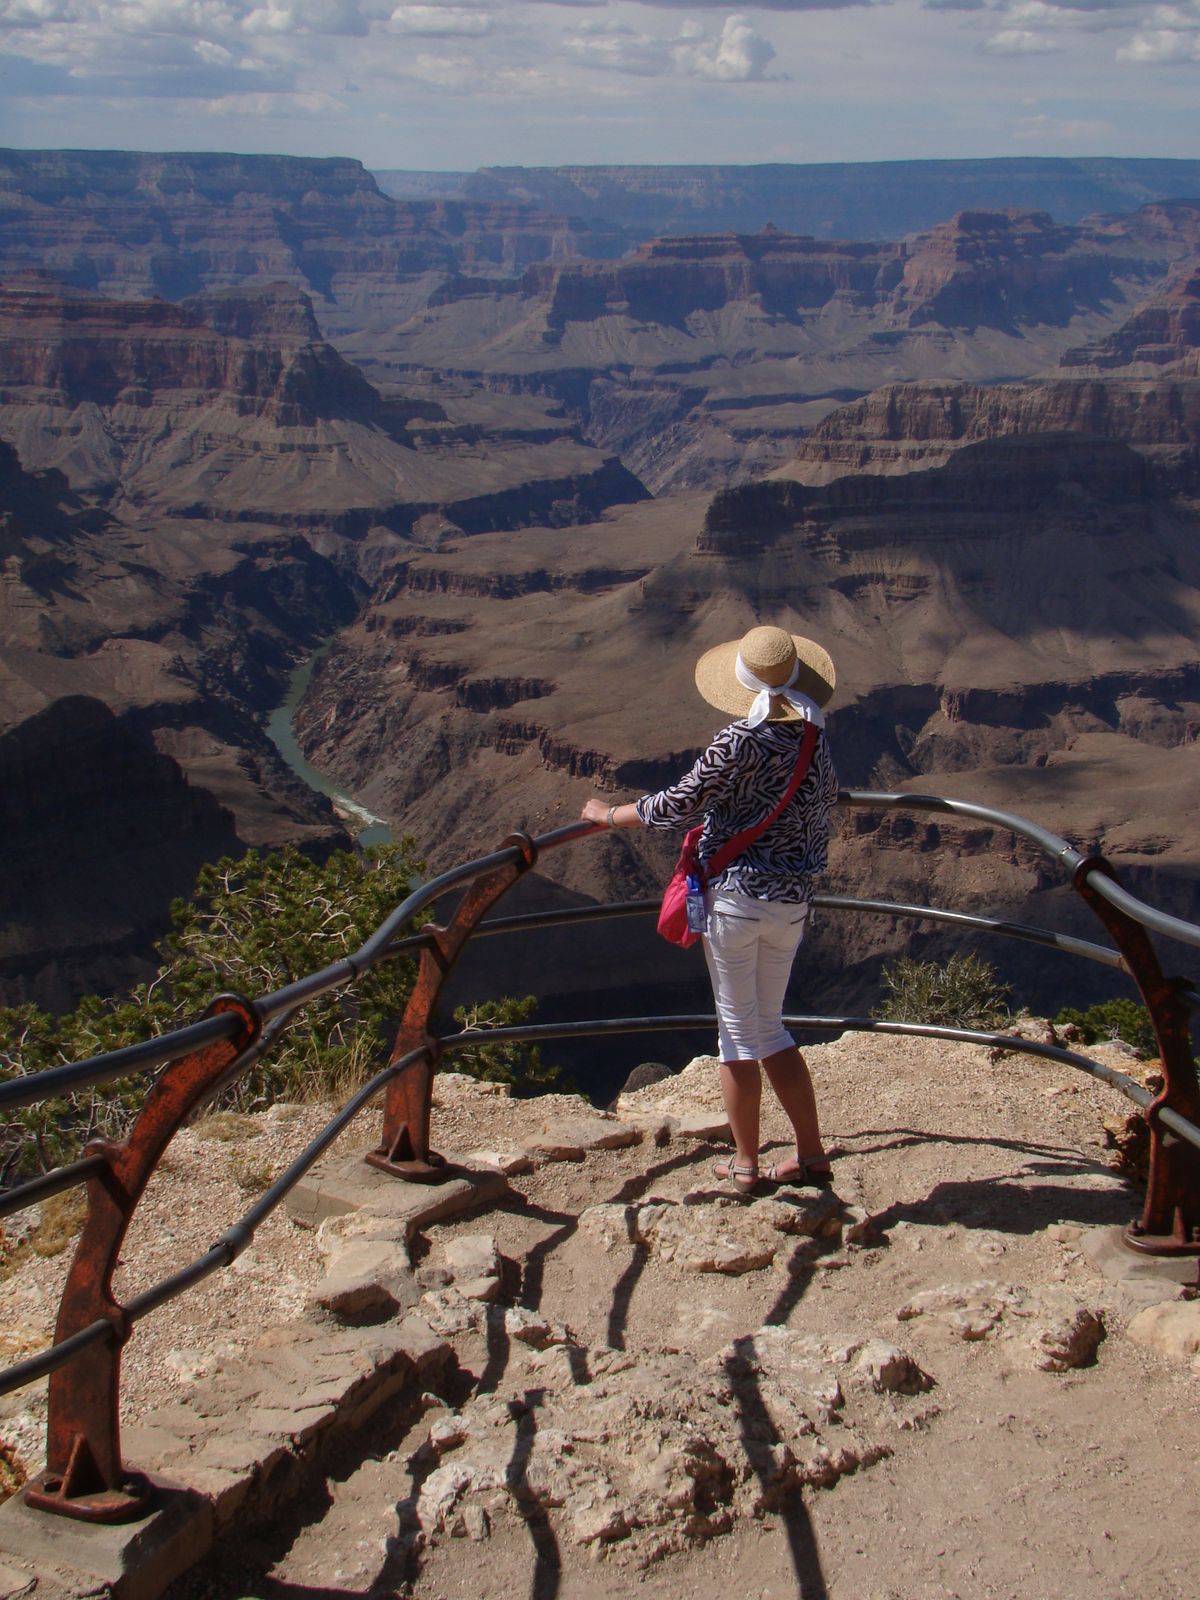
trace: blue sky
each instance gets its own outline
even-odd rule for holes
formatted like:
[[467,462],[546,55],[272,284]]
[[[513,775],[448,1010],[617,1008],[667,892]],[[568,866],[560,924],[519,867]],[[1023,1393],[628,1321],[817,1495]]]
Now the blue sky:
[[215,149],[359,157],[371,168],[466,169],[497,163],[829,161],[1012,155],[1200,156],[1200,0],[1171,4],[1101,0],[775,0],[758,6],[626,0],[425,0],[417,5],[380,0],[0,0],[0,144],[33,147]]

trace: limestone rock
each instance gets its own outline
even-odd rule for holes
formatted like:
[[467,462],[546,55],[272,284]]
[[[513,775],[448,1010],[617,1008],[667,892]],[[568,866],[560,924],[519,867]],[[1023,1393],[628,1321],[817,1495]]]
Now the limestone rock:
[[929,1388],[929,1379],[905,1352],[881,1340],[870,1340],[860,1349],[855,1362],[855,1371],[867,1377],[877,1392],[915,1394]]
[[689,1270],[737,1275],[769,1267],[781,1245],[779,1233],[770,1223],[742,1208],[706,1207],[684,1208],[672,1205],[653,1205],[640,1208],[636,1224],[638,1240],[664,1260],[677,1260]]
[[506,1176],[523,1175],[535,1170],[535,1163],[525,1151],[509,1149],[478,1149],[470,1152],[465,1159],[469,1166],[478,1166],[501,1172]]
[[877,1218],[861,1206],[844,1206],[842,1217],[842,1238],[845,1245],[865,1249],[874,1248],[886,1243],[886,1237],[881,1229]]
[[998,1327],[1006,1307],[1017,1304],[1019,1291],[987,1281],[945,1286],[919,1293],[897,1311],[897,1320],[904,1321],[926,1315],[932,1315],[958,1337],[967,1340],[982,1339]]
[[330,1258],[325,1276],[312,1288],[309,1305],[328,1311],[342,1320],[354,1320],[373,1315],[390,1315],[415,1302],[416,1284],[403,1246],[390,1241],[365,1238],[350,1244]]
[[1172,1359],[1191,1361],[1193,1370],[1200,1372],[1200,1300],[1184,1301],[1163,1301],[1146,1307],[1130,1320],[1127,1331],[1133,1341]]
[[957,1337],[971,1342],[992,1337],[1021,1338],[1032,1355],[1035,1368],[1056,1372],[1088,1363],[1105,1333],[1102,1313],[1084,1305],[1066,1290],[1032,1290],[985,1281],[964,1284],[946,1285],[917,1295],[898,1310],[897,1319],[902,1321],[929,1315]]
[[699,1141],[727,1141],[731,1139],[728,1117],[722,1112],[717,1111],[707,1112],[698,1111],[681,1115],[677,1118],[675,1132],[680,1139],[689,1139]]
[[479,1302],[468,1300],[452,1285],[446,1288],[427,1291],[420,1299],[430,1326],[434,1333],[445,1336],[473,1331],[480,1325],[481,1307]]
[[596,1242],[607,1252],[626,1246],[636,1240],[637,1206],[606,1203],[586,1208],[580,1215],[578,1225],[580,1233]]
[[823,1190],[814,1195],[795,1193],[749,1201],[729,1193],[712,1200],[710,1190],[697,1190],[687,1196],[683,1205],[670,1201],[653,1201],[637,1207],[599,1207],[589,1226],[613,1245],[620,1243],[622,1227],[629,1227],[633,1239],[665,1261],[675,1260],[689,1270],[737,1275],[770,1267],[782,1247],[782,1235],[813,1237],[839,1231],[840,1202]]
[[678,1130],[678,1119],[664,1111],[642,1110],[627,1107],[619,1099],[614,1106],[615,1113],[621,1120],[639,1131],[641,1142],[661,1148],[669,1144]]
[[469,1428],[463,1416],[458,1413],[452,1413],[435,1421],[429,1430],[429,1442],[439,1455],[456,1448],[464,1443],[469,1436]]
[[579,1160],[587,1151],[624,1148],[640,1143],[643,1136],[641,1128],[624,1121],[609,1113],[597,1113],[544,1122],[540,1133],[528,1142],[528,1151],[550,1160]]
[[446,1264],[453,1271],[456,1282],[466,1278],[475,1278],[487,1276],[499,1277],[501,1264],[494,1237],[487,1234],[457,1236],[447,1241],[444,1250]]
[[439,1071],[434,1078],[432,1103],[434,1108],[473,1099],[508,1097],[511,1091],[508,1085],[475,1078],[468,1074],[452,1072]]
[[571,1342],[570,1334],[564,1327],[537,1313],[521,1307],[511,1307],[503,1313],[503,1329],[511,1338],[540,1350],[552,1345],[563,1345]]
[[354,1243],[365,1241],[393,1244],[408,1260],[404,1219],[378,1215],[363,1208],[331,1216],[321,1222],[316,1231],[316,1245],[327,1263]]
[[1036,1367],[1048,1371],[1062,1371],[1082,1366],[1091,1361],[1104,1334],[1103,1320],[1097,1312],[1077,1303],[1048,1311],[1035,1325],[1028,1336],[1028,1343],[1034,1354]]

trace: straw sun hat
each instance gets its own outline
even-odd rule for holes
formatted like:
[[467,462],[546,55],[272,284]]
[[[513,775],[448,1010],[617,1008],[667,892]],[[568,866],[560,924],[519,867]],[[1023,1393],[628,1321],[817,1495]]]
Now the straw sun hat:
[[[709,649],[697,662],[694,679],[701,696],[712,706],[739,719],[748,717],[759,692],[738,679],[738,664],[761,684],[781,691],[785,686],[810,698],[819,707],[825,705],[833,694],[837,674],[828,654],[818,643],[775,626],[757,626],[740,638]],[[771,695],[768,721],[804,720],[802,712],[789,703],[781,693]]]

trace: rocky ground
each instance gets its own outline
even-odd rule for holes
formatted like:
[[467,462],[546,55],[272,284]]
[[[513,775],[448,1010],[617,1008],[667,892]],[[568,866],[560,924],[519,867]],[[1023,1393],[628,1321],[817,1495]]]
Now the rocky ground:
[[[1146,1322],[1194,1314],[1175,1283],[1133,1284],[1093,1265],[1097,1241],[1136,1212],[1140,1199],[1108,1165],[1102,1124],[1124,1106],[1115,1092],[1059,1066],[958,1045],[849,1036],[808,1052],[836,1162],[836,1196],[785,1187],[739,1196],[711,1176],[723,1120],[711,1061],[627,1097],[608,1122],[567,1096],[522,1104],[455,1077],[440,1079],[433,1128],[440,1148],[507,1169],[511,1193],[484,1210],[423,1228],[394,1270],[398,1295],[453,1352],[424,1396],[386,1406],[326,1464],[329,1472],[288,1516],[222,1544],[220,1554],[175,1584],[171,1600],[265,1600],[282,1595],[536,1597],[675,1596],[683,1589],[840,1600],[1127,1595],[1158,1600],[1193,1592],[1197,1562],[1185,1529],[1200,1507],[1194,1448],[1199,1327],[1149,1345]],[[263,1328],[302,1315],[371,1316],[329,1290],[357,1225],[303,1230],[277,1215],[238,1265],[140,1326],[127,1354],[129,1439],[166,1404],[201,1395],[204,1378],[264,1341]],[[205,1246],[321,1119],[307,1107],[260,1121],[183,1134],[125,1252],[120,1294]],[[27,1256],[0,1287],[0,1318],[9,1351],[37,1346],[49,1329],[60,1262]],[[25,1396],[0,1423],[5,1438],[34,1457],[40,1404]],[[784,1129],[769,1114],[764,1137],[781,1154]],[[1171,1302],[1170,1313],[1139,1314],[1148,1300]]]

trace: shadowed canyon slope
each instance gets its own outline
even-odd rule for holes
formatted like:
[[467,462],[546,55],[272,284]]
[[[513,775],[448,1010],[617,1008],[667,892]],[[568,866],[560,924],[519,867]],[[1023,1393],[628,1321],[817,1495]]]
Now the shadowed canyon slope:
[[[81,740],[111,776],[131,738],[145,749],[147,784],[129,789],[136,816],[115,856],[106,844],[93,882],[79,869],[75,939],[66,939],[62,917],[40,930],[34,900],[9,927],[0,963],[7,989],[61,1002],[75,983],[100,981],[107,947],[122,974],[162,920],[171,895],[189,890],[199,861],[237,845],[295,843],[322,850],[341,837],[333,812],[284,769],[261,726],[294,664],[357,612],[377,561],[442,528],[483,529],[594,516],[611,502],[646,495],[627,471],[540,414],[513,418],[505,434],[491,439],[478,419],[457,424],[440,405],[386,401],[319,336],[308,297],[288,286],[213,292],[187,304],[103,298],[20,277],[0,290],[0,727],[21,737],[6,747],[22,778],[14,788],[28,810],[4,832],[3,861],[14,883],[44,820],[35,801],[41,784],[54,789],[53,816],[94,815],[95,778],[61,755]],[[171,827],[172,807],[179,815],[175,870],[158,874],[155,914],[132,891],[122,914],[98,887],[139,836]],[[183,808],[172,791],[187,775],[195,791]],[[111,731],[94,720],[105,707],[121,720]]]

